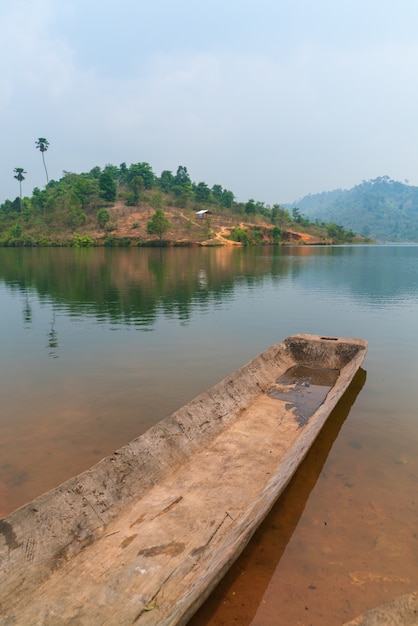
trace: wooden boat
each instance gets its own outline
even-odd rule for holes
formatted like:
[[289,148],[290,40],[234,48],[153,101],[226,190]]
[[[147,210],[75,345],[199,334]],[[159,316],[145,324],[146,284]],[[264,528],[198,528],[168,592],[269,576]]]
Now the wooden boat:
[[79,625],[164,625],[185,624],[210,593],[245,546],[291,478],[365,357],[368,345],[364,340],[304,335],[295,335],[274,346],[116,452],[87,471],[22,507],[0,522],[0,625],[55,626],[72,623]]

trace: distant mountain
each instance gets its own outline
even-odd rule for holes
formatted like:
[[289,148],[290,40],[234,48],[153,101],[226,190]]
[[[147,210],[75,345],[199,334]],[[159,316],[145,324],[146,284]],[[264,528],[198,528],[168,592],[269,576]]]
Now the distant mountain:
[[388,176],[384,176],[364,182],[348,190],[337,189],[332,191],[315,194],[310,194],[290,205],[285,206],[290,209],[297,208],[309,219],[327,223],[332,222],[378,241],[397,241],[414,242],[418,241],[418,187],[412,186],[393,180]]

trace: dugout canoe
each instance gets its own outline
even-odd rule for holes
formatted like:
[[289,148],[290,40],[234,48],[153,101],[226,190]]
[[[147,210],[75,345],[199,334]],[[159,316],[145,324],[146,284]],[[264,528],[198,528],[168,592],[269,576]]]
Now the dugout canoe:
[[290,480],[330,414],[364,360],[368,348],[365,340],[299,334],[288,338],[269,349],[98,464],[0,520],[0,624],[33,626],[162,625],[184,625],[201,605],[248,542]]

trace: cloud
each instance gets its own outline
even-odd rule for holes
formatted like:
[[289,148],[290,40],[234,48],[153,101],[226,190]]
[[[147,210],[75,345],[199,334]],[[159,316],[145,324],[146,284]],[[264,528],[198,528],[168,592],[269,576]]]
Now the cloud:
[[6,78],[9,89],[9,103],[13,96],[17,101],[19,97],[29,98],[31,93],[43,93],[47,96],[57,97],[69,90],[73,70],[71,49],[65,42],[51,37],[50,29],[54,21],[59,15],[54,7],[53,3],[47,0],[35,0],[31,2],[18,2],[11,4],[1,17],[0,36],[0,59],[2,75]]
[[19,165],[27,169],[26,192],[44,183],[42,164],[33,142],[41,135],[50,139],[48,158],[51,177],[60,178],[63,170],[84,171],[110,163],[148,161],[157,173],[186,164],[193,179],[222,184],[244,200],[252,197],[269,202],[290,201],[303,194],[357,183],[362,179],[385,174],[413,181],[417,132],[415,122],[418,90],[413,79],[418,58],[418,48],[410,26],[387,4],[368,0],[363,4],[341,1],[341,14],[324,1],[299,0],[294,4],[262,0],[261,4],[243,3],[241,12],[234,11],[235,0],[221,12],[218,0],[202,15],[185,0],[173,4],[160,0],[152,6],[126,0],[99,11],[96,0],[86,6],[78,0],[6,0],[0,8],[0,60],[3,82],[0,98],[0,113],[5,121],[5,137],[9,149],[0,156],[4,179],[0,193],[3,198],[16,192],[11,171]]

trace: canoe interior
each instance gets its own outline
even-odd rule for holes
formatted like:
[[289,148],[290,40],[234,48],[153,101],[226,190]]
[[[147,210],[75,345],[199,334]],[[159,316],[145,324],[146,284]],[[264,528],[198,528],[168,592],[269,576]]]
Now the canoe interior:
[[367,343],[360,339],[331,338],[312,335],[295,335],[270,348],[216,385],[89,470],[22,507],[0,522],[0,624],[50,625],[69,624],[114,624],[116,614],[118,624],[185,624],[209,594],[245,546],[290,480],[329,415],[362,363],[367,350]]

